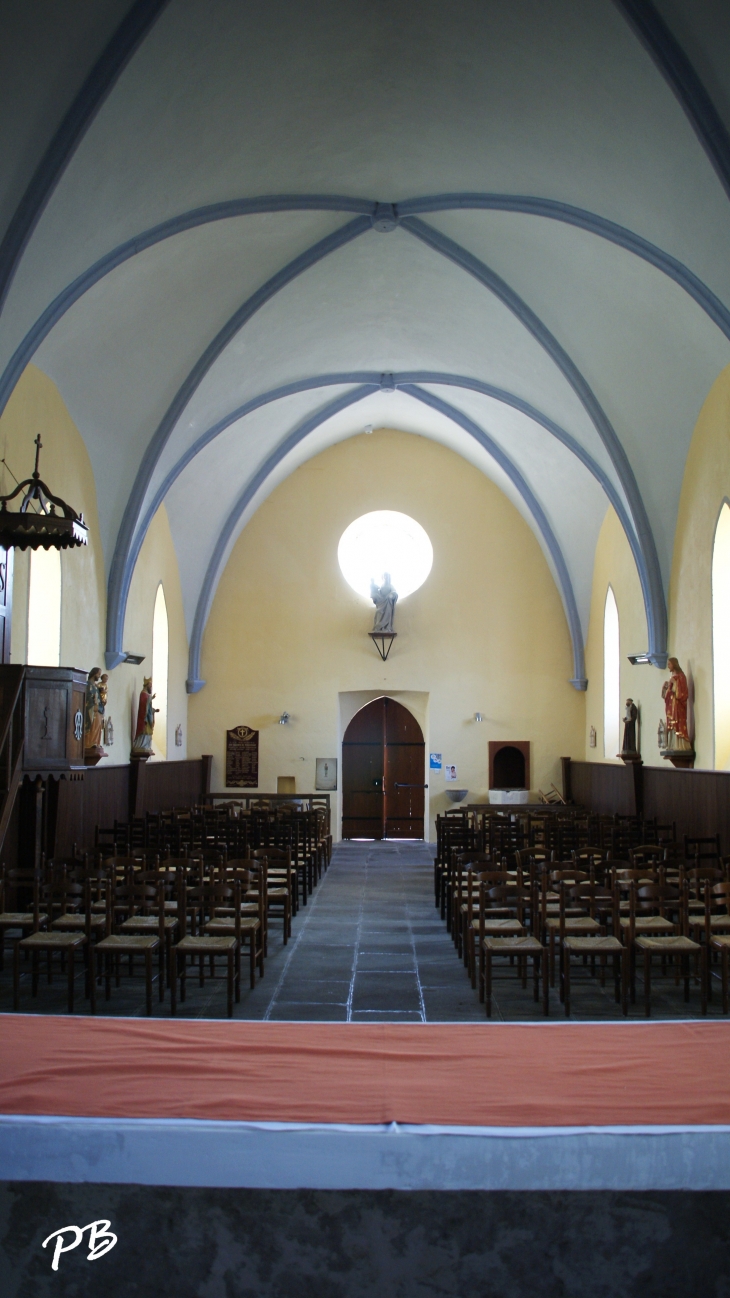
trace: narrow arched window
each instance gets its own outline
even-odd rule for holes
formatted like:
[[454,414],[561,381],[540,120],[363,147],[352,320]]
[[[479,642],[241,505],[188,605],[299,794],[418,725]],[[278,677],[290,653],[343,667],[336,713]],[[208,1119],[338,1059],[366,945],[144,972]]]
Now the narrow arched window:
[[162,583],[157,588],[154,610],[153,623],[152,674],[153,681],[154,705],[158,710],[155,720],[153,747],[157,755],[163,759],[167,758],[168,673],[169,645],[168,617]]
[[726,502],[721,509],[717,524],[713,550],[712,573],[713,670],[714,724],[715,746],[714,763],[716,769],[726,770],[730,765],[730,508]]
[[28,622],[27,661],[30,665],[59,667],[60,663],[61,635],[61,553],[55,549],[31,551],[28,606]]
[[608,586],[604,614],[604,757],[609,758],[616,758],[620,750],[620,635],[618,610],[612,587]]

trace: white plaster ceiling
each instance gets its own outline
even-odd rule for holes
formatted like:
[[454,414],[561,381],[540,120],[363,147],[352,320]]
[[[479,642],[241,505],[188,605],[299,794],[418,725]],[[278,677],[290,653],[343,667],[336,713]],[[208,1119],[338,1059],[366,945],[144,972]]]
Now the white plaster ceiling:
[[[55,380],[88,446],[96,477],[110,593],[109,661],[122,649],[125,585],[151,509],[166,498],[180,563],[195,678],[204,615],[233,537],[276,482],[316,451],[372,422],[434,437],[474,462],[510,496],[533,528],[561,589],[575,644],[586,630],[595,539],[610,498],[623,513],[660,640],[678,499],[689,440],[702,400],[730,354],[730,197],[681,104],[614,0],[453,0],[387,0],[168,0],[107,93],[31,224],[0,315],[0,403],[30,358]],[[14,0],[0,14],[9,67],[20,87],[0,143],[4,164],[0,216],[8,218],[59,121],[127,6],[68,0],[68,32],[58,40],[58,9],[43,0],[33,26]],[[716,0],[663,0],[658,8],[726,113],[730,31]],[[466,210],[458,197],[409,226],[407,200],[429,195],[500,194],[515,209],[527,195],[531,211]],[[543,201],[585,209],[591,230],[535,213]],[[368,221],[375,202],[399,204],[400,228],[381,234]],[[304,390],[267,401],[206,441],[239,407],[298,383]],[[288,211],[251,212],[219,205],[291,196]],[[235,503],[267,471],[224,544],[220,539]],[[437,409],[383,381],[390,374],[417,385]],[[301,256],[312,262],[295,277],[280,274]],[[364,383],[370,383],[359,403],[333,411]],[[222,335],[246,301],[258,308]],[[491,454],[462,424],[494,440]],[[290,445],[308,419],[313,430]]]

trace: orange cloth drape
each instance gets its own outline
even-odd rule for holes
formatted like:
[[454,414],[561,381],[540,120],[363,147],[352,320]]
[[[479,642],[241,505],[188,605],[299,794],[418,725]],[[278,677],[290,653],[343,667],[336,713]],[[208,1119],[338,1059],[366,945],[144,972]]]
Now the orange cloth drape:
[[495,1126],[538,1126],[648,1124],[730,1124],[730,1024],[722,1022],[491,1025],[303,1024],[0,1015],[0,1113],[332,1123],[400,1123]]

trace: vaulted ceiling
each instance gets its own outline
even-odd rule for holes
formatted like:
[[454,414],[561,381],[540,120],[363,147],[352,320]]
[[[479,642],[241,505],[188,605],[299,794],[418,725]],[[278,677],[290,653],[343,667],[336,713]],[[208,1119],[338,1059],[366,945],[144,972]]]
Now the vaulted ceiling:
[[265,495],[303,460],[369,424],[397,427],[437,439],[472,461],[507,493],[536,533],[561,592],[574,648],[574,683],[581,688],[595,541],[609,503],[616,508],[637,561],[654,660],[666,654],[666,597],[680,488],[689,441],[702,402],[730,353],[730,8],[720,0],[404,0],[105,0],[6,0],[2,8],[0,254],[0,410],[30,359],[55,381],[88,447],[96,478],[109,588],[107,662],[122,660],[125,598],[149,520],[164,499],[178,552],[191,646],[189,689],[199,688],[201,639],[217,580],[237,535]]

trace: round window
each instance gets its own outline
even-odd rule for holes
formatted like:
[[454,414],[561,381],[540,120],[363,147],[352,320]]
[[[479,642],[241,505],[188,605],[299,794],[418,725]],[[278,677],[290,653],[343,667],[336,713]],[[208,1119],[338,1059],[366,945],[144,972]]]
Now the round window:
[[343,533],[338,546],[338,561],[344,577],[353,590],[369,600],[372,580],[380,584],[387,573],[401,600],[422,586],[429,574],[433,561],[433,549],[427,534],[421,525],[407,515],[394,511],[375,511],[357,518]]

